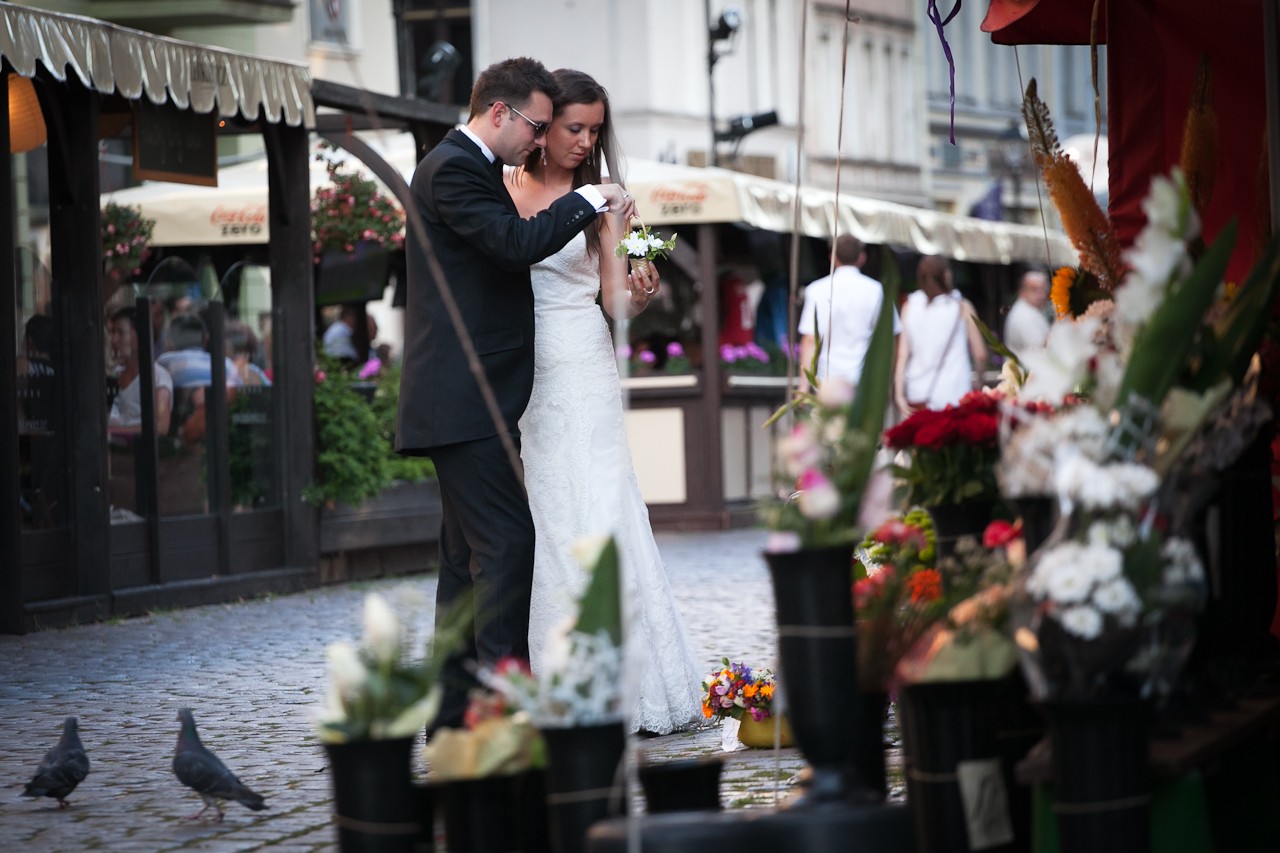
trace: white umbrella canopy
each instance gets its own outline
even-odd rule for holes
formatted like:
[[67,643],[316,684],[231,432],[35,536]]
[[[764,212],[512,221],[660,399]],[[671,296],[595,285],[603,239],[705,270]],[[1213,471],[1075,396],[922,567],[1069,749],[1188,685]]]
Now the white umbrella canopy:
[[[138,207],[143,217],[156,220],[150,245],[158,247],[173,246],[209,246],[239,244],[261,244],[269,241],[267,160],[263,157],[218,170],[218,187],[206,187],[163,182],[148,182],[139,186],[103,195],[102,201]],[[408,178],[416,165],[413,141],[409,134],[398,132],[367,141]],[[330,183],[324,163],[313,159],[310,168],[311,192]],[[350,167],[375,180],[375,176],[344,151],[329,152],[333,158],[352,163]]]
[[[991,263],[1030,262],[1058,264],[1075,263],[1076,254],[1063,234],[1031,226],[986,221],[844,194],[840,195],[837,232],[851,233],[870,244],[889,244],[927,254],[939,254],[963,261]],[[628,161],[627,180],[646,225],[670,225],[739,222],[786,234],[793,230],[795,189],[791,184],[718,168],[700,168],[635,159]],[[217,188],[155,182],[110,194],[102,200],[138,206],[144,216],[156,220],[151,246],[251,244],[268,242],[266,159],[262,158],[220,170]],[[810,236],[831,238],[836,197],[832,192],[805,187],[800,190],[800,231]],[[409,180],[418,161],[410,135],[399,132],[369,142]],[[312,192],[329,181],[323,162],[311,163]]]

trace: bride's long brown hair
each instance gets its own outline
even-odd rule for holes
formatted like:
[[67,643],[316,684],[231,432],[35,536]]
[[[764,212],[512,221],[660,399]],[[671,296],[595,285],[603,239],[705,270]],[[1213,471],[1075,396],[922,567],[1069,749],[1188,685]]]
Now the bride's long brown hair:
[[[586,73],[571,69],[558,69],[552,73],[561,92],[553,101],[553,118],[560,115],[566,106],[572,104],[590,105],[601,102],[604,107],[603,121],[595,144],[589,157],[583,160],[574,171],[572,182],[574,188],[589,184],[602,183],[602,164],[607,164],[609,180],[620,184],[624,183],[620,166],[617,140],[614,134],[609,96],[604,87]],[[602,221],[599,217],[594,225],[585,231],[589,255],[595,259],[600,253],[600,232]],[[535,149],[527,158],[522,167],[525,172],[536,175],[542,170],[542,149]],[[517,172],[516,181],[521,176]]]

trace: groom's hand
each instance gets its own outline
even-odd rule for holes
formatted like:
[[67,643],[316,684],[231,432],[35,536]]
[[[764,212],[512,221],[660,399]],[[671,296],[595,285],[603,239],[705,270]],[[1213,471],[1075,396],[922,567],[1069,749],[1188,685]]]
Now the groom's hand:
[[624,216],[624,221],[628,221],[636,215],[635,199],[621,185],[609,183],[594,186],[606,200],[608,212]]

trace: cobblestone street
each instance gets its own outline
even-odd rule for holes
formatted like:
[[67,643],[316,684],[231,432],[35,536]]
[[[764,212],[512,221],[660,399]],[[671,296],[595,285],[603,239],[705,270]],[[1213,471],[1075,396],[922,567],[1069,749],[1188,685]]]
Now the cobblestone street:
[[[326,684],[324,649],[331,640],[359,638],[361,601],[367,590],[421,598],[421,637],[428,631],[435,584],[434,574],[317,589],[292,596],[157,613],[143,618],[0,638],[0,849],[148,851],[191,849],[221,851],[324,851],[337,849],[330,821],[331,794],[325,756],[312,730],[311,709],[322,700]],[[774,664],[775,637],[772,595],[763,559],[764,530],[658,535],[682,615],[709,671],[725,655],[759,666]],[[232,802],[222,823],[182,820],[202,807],[198,796],[180,785],[170,770],[181,706],[192,708],[202,739],[247,785],[265,795],[270,810],[254,813]],[[54,800],[19,797],[44,753],[57,742],[64,716],[79,716],[81,737],[91,762],[91,773],[70,797],[71,808],[60,812]],[[766,806],[803,764],[793,749],[774,756],[762,750],[730,754],[721,795],[726,807]],[[646,739],[639,748],[655,756],[686,756],[719,751],[719,728]]]

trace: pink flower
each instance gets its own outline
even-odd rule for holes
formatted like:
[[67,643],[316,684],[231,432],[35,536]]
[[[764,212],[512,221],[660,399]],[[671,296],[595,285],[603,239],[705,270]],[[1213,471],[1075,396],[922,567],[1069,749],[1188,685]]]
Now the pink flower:
[[815,468],[808,468],[801,475],[799,479],[800,494],[798,500],[800,512],[807,518],[819,520],[832,518],[838,511],[840,503],[839,495],[831,481]]

